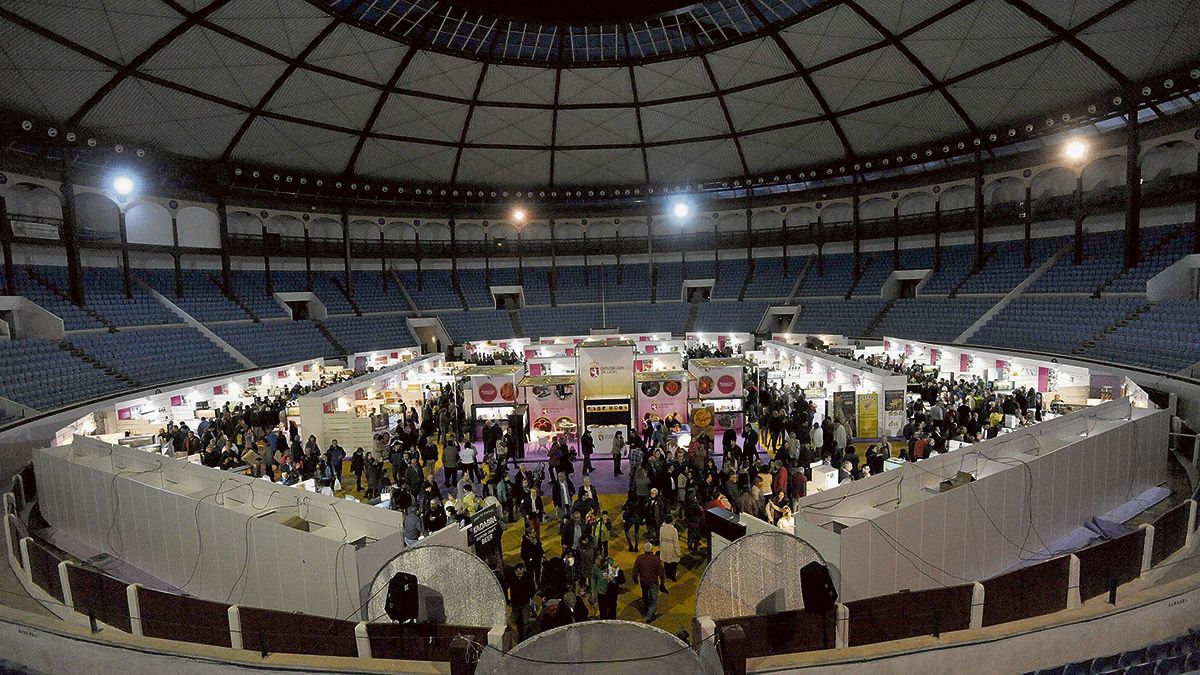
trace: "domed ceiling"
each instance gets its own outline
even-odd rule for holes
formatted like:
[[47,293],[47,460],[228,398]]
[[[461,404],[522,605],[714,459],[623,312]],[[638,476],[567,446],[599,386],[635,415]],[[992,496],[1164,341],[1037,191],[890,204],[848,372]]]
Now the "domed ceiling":
[[73,129],[105,134],[206,161],[377,180],[463,186],[598,186],[704,181],[885,157],[907,148],[972,137],[1106,98],[1168,71],[1194,63],[1200,53],[1200,3],[1170,0],[709,0],[621,0],[593,3],[508,0],[4,0],[0,9],[0,108]]

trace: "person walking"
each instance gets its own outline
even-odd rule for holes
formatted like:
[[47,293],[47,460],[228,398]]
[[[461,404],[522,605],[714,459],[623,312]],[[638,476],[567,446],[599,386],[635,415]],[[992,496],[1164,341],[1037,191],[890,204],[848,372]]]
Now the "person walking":
[[617,603],[621,590],[620,586],[625,583],[625,574],[612,557],[597,558],[592,570],[590,583],[594,601],[599,607],[599,618],[613,620],[617,619],[616,610]]
[[666,578],[672,582],[676,581],[676,573],[680,558],[680,549],[679,534],[674,524],[674,517],[667,514],[659,531],[659,542],[661,559],[664,565]]
[[355,477],[356,483],[356,492],[362,491],[362,478],[365,467],[365,453],[364,448],[358,446],[351,458],[350,468],[351,472]]
[[646,623],[652,623],[657,617],[657,607],[660,589],[665,579],[665,572],[662,560],[653,553],[653,545],[647,541],[643,546],[643,551],[635,560],[633,571],[633,581],[640,585]]
[[592,436],[590,430],[586,430],[581,438],[581,452],[584,458],[584,463],[582,469],[583,475],[587,475],[595,470],[591,462],[591,457],[595,449],[595,444]]
[[615,435],[612,442],[611,453],[613,460],[613,477],[622,475],[621,466],[621,459],[624,452],[624,439],[622,434],[619,430]]
[[456,484],[458,476],[460,449],[452,436],[447,439],[443,449],[444,484],[446,488],[450,488]]

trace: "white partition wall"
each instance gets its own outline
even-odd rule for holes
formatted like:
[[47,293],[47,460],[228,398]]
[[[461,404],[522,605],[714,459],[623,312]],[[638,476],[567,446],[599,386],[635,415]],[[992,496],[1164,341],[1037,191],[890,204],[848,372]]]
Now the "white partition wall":
[[[1121,399],[904,467],[806,499],[798,513],[811,525],[840,521],[842,587],[840,596],[846,601],[903,591],[956,585],[995,576],[1030,559],[1073,530],[1162,483],[1166,477],[1166,453],[1169,412],[1134,408]],[[961,471],[974,473],[976,481],[939,493],[937,484]]]
[[393,553],[399,549],[383,539],[400,530],[402,514],[169,458],[108,444],[93,438],[76,437],[72,444],[33,452],[41,512],[55,530],[120,559],[181,591],[208,600],[340,618],[352,615],[361,604],[358,555],[374,554],[373,546],[383,546]]

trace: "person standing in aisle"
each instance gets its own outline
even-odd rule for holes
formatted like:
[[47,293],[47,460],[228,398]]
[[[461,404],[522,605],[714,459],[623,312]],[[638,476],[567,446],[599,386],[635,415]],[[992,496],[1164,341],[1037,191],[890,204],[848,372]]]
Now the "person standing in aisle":
[[581,438],[581,449],[584,459],[584,464],[582,470],[583,475],[587,475],[595,470],[591,463],[591,457],[595,449],[595,445],[590,430],[586,430]]
[[664,565],[666,578],[672,582],[676,581],[676,572],[680,559],[679,533],[674,524],[674,517],[667,514],[659,531],[659,542],[661,559]]
[[624,452],[624,439],[622,434],[619,430],[615,435],[612,442],[611,453],[613,460],[613,473],[614,477],[622,475],[621,466],[621,459]]
[[593,594],[593,600],[599,607],[599,618],[613,620],[617,619],[616,610],[617,603],[621,590],[620,586],[625,583],[625,574],[611,556],[597,559],[592,569],[591,578],[591,590]]
[[665,572],[662,560],[653,553],[653,545],[649,542],[644,542],[643,551],[635,560],[633,571],[633,582],[640,584],[646,623],[652,623],[657,617],[657,607],[660,589],[665,580]]

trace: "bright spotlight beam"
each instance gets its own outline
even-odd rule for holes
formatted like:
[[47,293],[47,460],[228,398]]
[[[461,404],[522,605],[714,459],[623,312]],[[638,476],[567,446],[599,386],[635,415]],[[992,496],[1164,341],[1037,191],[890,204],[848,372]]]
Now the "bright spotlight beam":
[[114,189],[120,196],[125,196],[131,193],[134,188],[134,182],[129,176],[121,175],[114,179],[113,184]]
[[1076,139],[1068,142],[1064,148],[1064,153],[1067,158],[1074,161],[1082,160],[1086,156],[1088,148],[1086,142]]
[[688,216],[690,212],[690,208],[688,204],[684,202],[676,202],[672,208],[673,215],[677,218],[684,218]]
[[513,210],[512,214],[512,218],[515,222],[519,223],[524,221],[526,217],[526,212],[522,209],[518,208]]

